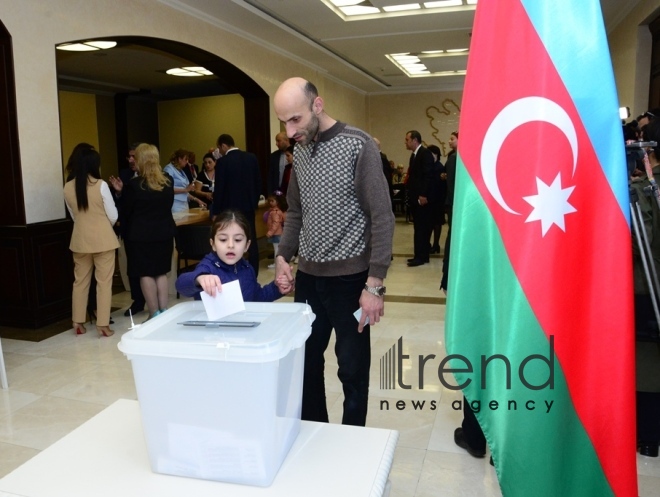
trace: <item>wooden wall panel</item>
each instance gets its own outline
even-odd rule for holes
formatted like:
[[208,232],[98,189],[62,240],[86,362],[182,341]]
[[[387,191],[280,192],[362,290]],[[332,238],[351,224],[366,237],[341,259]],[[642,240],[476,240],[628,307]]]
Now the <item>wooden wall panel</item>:
[[0,273],[3,277],[3,283],[0,287],[0,325],[30,328],[37,328],[71,316],[71,294],[73,279],[73,263],[71,253],[68,248],[72,229],[72,222],[66,219],[44,223],[38,223],[26,226],[0,227]]

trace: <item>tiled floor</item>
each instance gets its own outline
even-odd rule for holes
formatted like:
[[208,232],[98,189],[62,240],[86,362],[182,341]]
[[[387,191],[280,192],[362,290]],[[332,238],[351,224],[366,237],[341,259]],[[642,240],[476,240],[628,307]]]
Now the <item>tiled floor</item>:
[[[416,366],[404,371],[404,382],[414,386],[409,390],[381,390],[380,385],[380,357],[403,336],[403,351],[412,357],[434,353],[438,364],[444,353],[444,300],[438,288],[441,272],[441,258],[433,257],[430,264],[413,268],[406,267],[406,259],[412,255],[412,227],[398,218],[395,236],[394,258],[386,283],[392,301],[386,302],[386,313],[381,323],[372,328],[372,364],[368,426],[398,429],[400,436],[391,475],[392,497],[461,496],[501,496],[494,469],[488,464],[488,458],[475,459],[453,444],[453,431],[460,423],[461,413],[452,409],[451,401],[458,397],[457,393],[442,388],[437,378],[426,379],[423,391],[417,387],[418,375]],[[10,386],[10,390],[0,390],[0,477],[5,475],[120,398],[136,399],[130,363],[117,348],[117,343],[130,324],[120,311],[114,315],[116,335],[111,338],[97,339],[94,326],[87,325],[88,334],[77,337],[69,331],[37,343],[10,339],[2,339]],[[341,386],[336,377],[336,362],[331,344],[328,350],[326,379],[331,422],[340,422],[342,410]],[[657,496],[660,485],[660,459],[638,457],[640,496]],[[270,281],[274,272],[266,268],[269,261],[263,259],[259,278],[262,283]],[[125,308],[130,302],[130,295],[123,293],[114,297],[113,306]],[[397,400],[405,402],[405,409],[396,409]],[[137,316],[136,322],[147,318],[144,313]]]

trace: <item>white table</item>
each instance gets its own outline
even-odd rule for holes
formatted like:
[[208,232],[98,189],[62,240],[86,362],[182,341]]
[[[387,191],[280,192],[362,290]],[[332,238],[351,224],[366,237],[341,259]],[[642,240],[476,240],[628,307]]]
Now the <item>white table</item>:
[[398,431],[370,428],[365,428],[303,421],[297,438],[271,486],[264,488],[156,474],[151,471],[142,429],[138,401],[119,400],[93,418],[0,480],[0,497],[149,497],[216,496],[231,497],[274,496],[289,497],[303,496],[328,497],[373,497],[385,495],[389,492],[388,477],[398,436]]

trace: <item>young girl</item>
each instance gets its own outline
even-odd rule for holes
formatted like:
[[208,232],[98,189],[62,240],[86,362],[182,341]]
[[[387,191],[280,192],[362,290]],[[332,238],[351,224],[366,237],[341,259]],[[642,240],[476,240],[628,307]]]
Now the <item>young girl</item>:
[[[266,220],[267,226],[267,241],[273,244],[274,250],[274,258],[276,258],[278,253],[278,247],[283,229],[283,225],[286,217],[285,213],[287,209],[286,201],[281,191],[275,191],[274,194],[268,197],[268,202],[270,209]],[[276,268],[274,263],[267,266],[270,269]]]
[[227,210],[220,213],[215,219],[212,226],[210,244],[213,251],[204,257],[193,271],[181,274],[176,281],[176,290],[184,296],[193,297],[197,300],[201,299],[200,294],[202,290],[213,296],[222,289],[222,284],[237,280],[240,282],[243,299],[247,301],[262,302],[271,302],[290,292],[292,288],[285,278],[277,284],[273,281],[262,288],[257,281],[253,268],[247,260],[243,259],[243,255],[247,250],[251,241],[249,240],[250,226],[246,217],[239,211]]

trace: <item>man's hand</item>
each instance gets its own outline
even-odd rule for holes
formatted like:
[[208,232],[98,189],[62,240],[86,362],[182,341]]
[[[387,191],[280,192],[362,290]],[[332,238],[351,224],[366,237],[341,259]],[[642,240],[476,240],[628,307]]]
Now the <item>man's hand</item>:
[[207,274],[205,275],[201,275],[196,278],[196,283],[208,294],[212,296],[212,297],[216,295],[216,292],[221,292],[222,286],[219,276]]
[[295,289],[295,280],[292,272],[292,268],[289,264],[283,257],[278,255],[275,259],[275,281],[281,293],[286,293],[282,290],[285,288],[288,290],[286,294]]
[[[380,297],[363,290],[359,302],[362,313],[358,327],[358,332],[362,332],[367,318],[369,319],[369,324],[374,325],[380,321],[380,317],[384,315],[384,304],[383,297]],[[383,280],[379,278],[369,277],[366,282],[367,286],[373,287],[382,286],[383,284]]]

